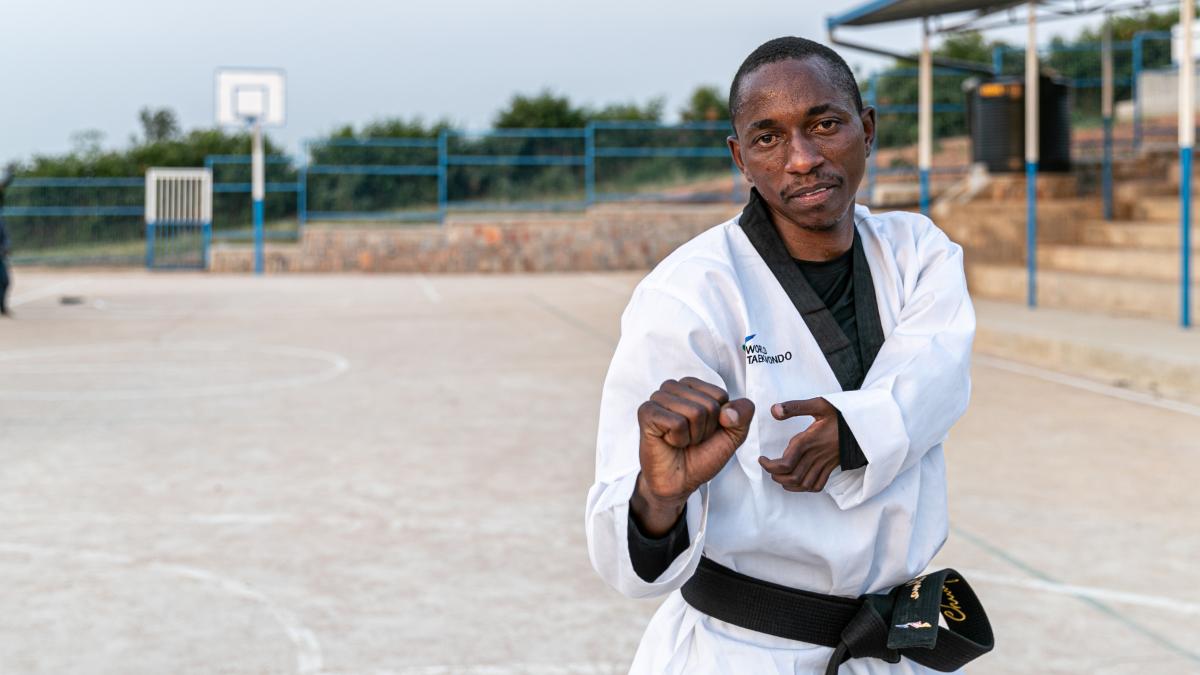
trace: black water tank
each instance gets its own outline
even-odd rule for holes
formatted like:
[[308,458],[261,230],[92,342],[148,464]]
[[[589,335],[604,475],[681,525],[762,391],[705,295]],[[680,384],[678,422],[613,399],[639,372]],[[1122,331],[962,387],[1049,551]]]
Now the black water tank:
[[[973,162],[983,162],[991,172],[1024,172],[1024,79],[1020,77],[998,77],[982,81],[970,80],[966,83],[967,112],[972,144]],[[1065,172],[1070,170],[1070,88],[1063,80],[1042,75],[1040,81],[1039,104],[1039,170]]]

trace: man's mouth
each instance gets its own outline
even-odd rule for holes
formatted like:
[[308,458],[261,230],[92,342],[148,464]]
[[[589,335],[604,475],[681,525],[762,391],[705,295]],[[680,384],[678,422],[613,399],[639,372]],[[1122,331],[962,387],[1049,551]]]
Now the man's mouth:
[[837,187],[837,182],[824,182],[790,191],[784,194],[784,198],[788,200],[799,199],[807,199],[817,197],[826,193]]

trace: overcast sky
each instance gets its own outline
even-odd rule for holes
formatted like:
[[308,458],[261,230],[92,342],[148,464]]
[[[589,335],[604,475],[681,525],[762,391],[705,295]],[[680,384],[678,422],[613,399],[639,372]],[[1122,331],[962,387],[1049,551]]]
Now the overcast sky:
[[[0,20],[0,162],[68,151],[73,132],[94,128],[104,133],[104,148],[124,147],[138,129],[137,111],[145,105],[175,109],[185,129],[213,125],[213,71],[220,66],[272,66],[287,70],[287,127],[269,133],[295,151],[300,141],[341,126],[394,116],[449,119],[466,128],[484,128],[514,92],[533,93],[547,87],[579,103],[598,104],[666,96],[668,117],[673,119],[691,91],[702,83],[726,87],[740,62],[758,43],[787,33],[825,41],[825,18],[863,4],[864,0],[736,0],[607,0],[601,3],[566,0],[407,0],[363,0],[264,2],[257,0],[106,0],[5,0]],[[906,51],[918,47],[918,25],[907,23],[869,31],[854,31],[854,36]],[[1046,24],[1044,37],[1078,32],[1080,20]],[[850,65],[868,70],[881,66],[881,59],[844,51]],[[991,33],[1015,43],[1024,42],[1023,28]]]

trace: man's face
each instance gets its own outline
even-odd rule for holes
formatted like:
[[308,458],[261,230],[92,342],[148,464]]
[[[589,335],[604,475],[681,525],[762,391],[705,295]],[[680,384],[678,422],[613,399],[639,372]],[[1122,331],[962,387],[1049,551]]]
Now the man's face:
[[737,166],[762,195],[774,217],[811,230],[827,230],[852,219],[854,198],[863,175],[875,128],[875,112],[871,107],[858,111],[850,93],[837,89],[829,75],[829,66],[822,60],[810,57],[802,60],[790,59],[764,65],[743,78],[735,123],[736,135],[727,140]]

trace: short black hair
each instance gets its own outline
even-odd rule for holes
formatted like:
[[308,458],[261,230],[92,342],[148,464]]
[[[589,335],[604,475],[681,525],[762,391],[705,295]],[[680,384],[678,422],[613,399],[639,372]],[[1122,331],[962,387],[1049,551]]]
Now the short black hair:
[[780,37],[769,41],[756,48],[742,63],[734,77],[731,87],[728,101],[730,121],[732,125],[737,112],[740,107],[741,83],[746,76],[765,65],[785,60],[815,58],[823,60],[829,67],[834,85],[849,95],[859,111],[864,108],[859,87],[853,73],[842,57],[829,47],[814,41],[798,37]]

